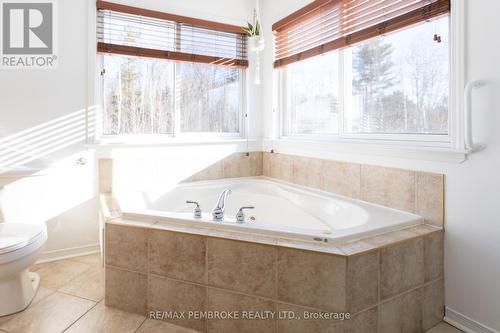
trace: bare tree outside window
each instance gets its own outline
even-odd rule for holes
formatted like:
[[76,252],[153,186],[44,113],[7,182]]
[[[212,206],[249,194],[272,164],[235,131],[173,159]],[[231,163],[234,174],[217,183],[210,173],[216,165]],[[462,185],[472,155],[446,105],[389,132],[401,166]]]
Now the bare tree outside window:
[[104,56],[105,73],[104,78],[104,100],[103,135],[144,134],[173,134],[174,124],[174,67],[172,62],[129,57],[113,56]]
[[236,68],[190,63],[179,63],[177,77],[177,92],[180,97],[179,101],[181,132],[204,132],[227,133],[239,133],[239,127],[241,104],[240,82],[241,80],[241,70]]
[[104,56],[104,98],[103,135],[153,134],[174,135],[175,129],[176,112],[180,112],[180,132],[236,133],[240,132],[241,94],[241,69],[220,66],[188,63],[177,63],[170,61],[118,56]]
[[[352,70],[352,96],[346,96],[350,101],[350,108],[345,111],[344,131],[355,133],[423,134],[448,134],[449,67],[448,17],[436,21],[421,24],[396,33],[366,41],[346,51],[352,53],[352,65],[345,70]],[[440,44],[434,39],[434,35],[439,31],[441,39]]]

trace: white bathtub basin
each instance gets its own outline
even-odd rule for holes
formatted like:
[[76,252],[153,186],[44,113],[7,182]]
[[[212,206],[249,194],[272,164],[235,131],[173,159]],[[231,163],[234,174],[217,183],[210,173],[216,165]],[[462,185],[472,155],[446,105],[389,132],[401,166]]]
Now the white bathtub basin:
[[[289,184],[263,177],[253,177],[249,178],[225,179],[181,184],[169,190],[154,190],[146,192],[114,192],[123,212],[123,218],[136,220],[141,219],[163,223],[181,224],[199,228],[219,229],[277,237],[338,244],[423,223],[423,218],[417,215],[347,198],[326,192]],[[227,196],[225,218],[224,222],[213,222],[211,212],[220,194],[226,188],[231,189],[233,193]],[[255,209],[246,211],[247,221],[243,224],[236,224],[235,219],[236,212],[243,206],[255,206]],[[194,205],[186,204],[186,200],[196,201],[200,203],[203,214],[201,219],[192,218]]]

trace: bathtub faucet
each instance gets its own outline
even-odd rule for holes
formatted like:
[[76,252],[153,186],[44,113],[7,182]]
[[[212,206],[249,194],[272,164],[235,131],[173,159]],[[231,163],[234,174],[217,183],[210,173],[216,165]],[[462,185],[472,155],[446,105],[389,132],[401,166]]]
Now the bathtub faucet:
[[224,217],[225,205],[227,195],[232,193],[233,192],[229,189],[225,189],[220,195],[216,205],[213,210],[212,213],[214,222],[215,221],[223,221]]

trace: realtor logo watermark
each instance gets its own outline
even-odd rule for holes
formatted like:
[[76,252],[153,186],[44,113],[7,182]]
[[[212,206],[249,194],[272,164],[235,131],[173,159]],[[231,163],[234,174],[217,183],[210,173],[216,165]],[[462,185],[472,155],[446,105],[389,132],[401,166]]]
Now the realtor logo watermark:
[[28,2],[24,1],[8,0],[0,0],[2,24],[1,25],[2,31],[1,35],[2,41],[1,59],[0,68],[39,68],[46,69],[55,68],[57,64],[55,32],[56,25],[55,4],[53,0],[32,0]]

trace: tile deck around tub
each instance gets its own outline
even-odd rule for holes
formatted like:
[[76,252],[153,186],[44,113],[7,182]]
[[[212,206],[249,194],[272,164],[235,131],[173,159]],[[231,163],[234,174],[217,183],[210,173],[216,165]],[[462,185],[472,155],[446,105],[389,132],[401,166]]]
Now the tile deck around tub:
[[187,234],[239,241],[270,245],[316,252],[326,253],[330,254],[350,256],[372,251],[416,238],[442,232],[443,228],[425,224],[395,231],[389,232],[379,235],[350,242],[338,246],[317,242],[317,243],[305,241],[260,235],[221,230],[211,230],[207,228],[199,228],[161,222],[147,222],[118,218],[113,218],[106,221],[107,224],[116,225],[126,225],[141,228],[149,228]]
[[[283,310],[292,313],[350,313],[353,320],[278,320],[255,322],[240,320],[229,322],[218,320],[178,320],[166,319],[169,323],[204,332],[216,332],[222,330],[252,332],[257,329],[263,332],[374,332],[422,332],[438,324],[444,316],[443,249],[443,226],[425,215],[429,224],[419,225],[337,245],[242,233],[181,225],[175,221],[161,222],[136,216],[119,216],[119,207],[111,194],[104,194],[100,204],[107,206],[101,212],[106,224],[108,291],[105,304],[141,315],[160,310],[189,311],[202,311],[232,308],[241,299],[249,308]],[[436,216],[441,212],[441,204],[419,200],[428,190],[441,188],[442,178],[429,174],[370,166],[338,165],[356,173],[359,168],[362,175],[360,183],[353,188],[351,196],[375,202],[370,193],[385,190],[381,204],[410,211],[418,205]],[[294,157],[291,164],[287,156],[278,155],[279,171],[289,176],[294,183],[312,186],[308,170],[325,168],[326,161]],[[405,189],[406,197],[402,199],[393,195],[378,178],[395,180],[389,188]],[[324,187],[324,179],[316,179],[315,187]],[[346,184],[331,183],[330,187],[340,189]],[[134,290],[132,296],[122,290]],[[269,168],[264,158],[263,169]],[[415,184],[421,184],[424,192]]]
[[[403,326],[407,332],[421,332],[438,324],[444,316],[442,254],[443,231],[439,228],[423,225],[365,239],[355,246],[337,248],[337,252],[318,250],[319,245],[312,246],[299,243],[281,243],[277,240],[262,242],[262,237],[240,234],[233,238],[232,233],[217,234],[197,231],[186,227],[171,229],[169,224],[144,224],[114,219],[106,223],[106,305],[143,315],[156,311],[206,311],[219,300],[234,294],[234,298],[248,299],[250,303],[266,309],[266,301],[276,309],[286,309],[291,312],[336,313],[349,313],[355,320],[342,322],[325,320],[293,325],[293,321],[274,320],[277,329],[292,330],[300,328],[304,330],[365,332],[390,332]],[[179,320],[166,318],[169,323],[204,332],[211,331],[208,327],[227,327],[227,323],[214,324],[209,320]],[[240,320],[228,327],[239,327],[239,332],[251,331],[252,323]],[[409,320],[398,321],[401,316]]]
[[[98,276],[93,274],[91,280],[98,285],[104,285],[104,272],[97,254],[58,261],[50,263],[35,265],[31,269],[39,272],[47,285],[57,286],[56,290],[40,287],[31,305],[25,310],[16,314],[0,318],[0,332],[12,333],[23,332],[21,333],[40,332],[49,333],[72,332],[124,332],[151,333],[155,332],[174,333],[193,333],[197,331],[158,320],[148,319],[144,316],[123,311],[105,306],[103,301],[104,293],[91,300],[82,296],[88,291],[85,283],[78,283],[74,281],[84,281],[89,271],[102,271]],[[210,292],[215,293],[207,305],[209,309],[217,310],[244,306],[248,308],[262,306],[270,308],[271,305],[264,301],[221,291],[215,290]],[[227,331],[238,331],[239,327],[234,322],[216,321],[209,324],[210,332]],[[460,333],[463,332],[445,323],[441,323],[425,332],[430,333]],[[372,311],[366,311],[352,323],[362,329],[364,323],[370,321]],[[272,331],[267,321],[252,323],[255,332],[261,332]],[[77,273],[66,267],[72,267],[76,263],[83,263],[88,265],[85,270]],[[316,323],[314,329],[332,329],[328,324],[320,321]],[[280,329],[286,329],[291,325],[297,325],[292,322],[285,321],[280,325]],[[290,306],[283,304],[280,308],[290,310]],[[54,270],[50,269],[56,266],[67,268]]]

